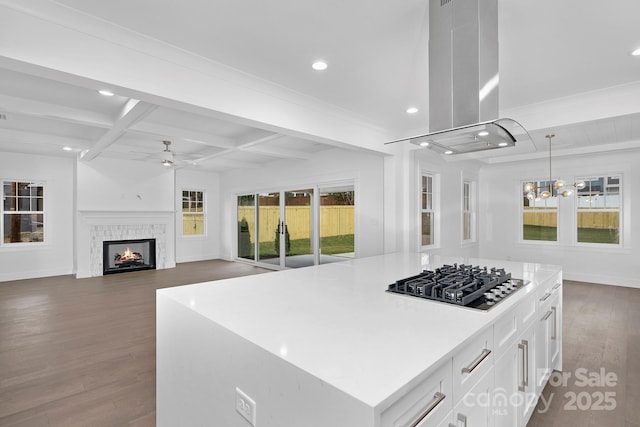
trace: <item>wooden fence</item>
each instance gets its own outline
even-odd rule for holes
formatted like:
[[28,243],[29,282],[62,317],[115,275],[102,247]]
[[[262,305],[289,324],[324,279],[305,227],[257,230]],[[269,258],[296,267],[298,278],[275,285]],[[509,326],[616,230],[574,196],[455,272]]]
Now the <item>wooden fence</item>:
[[[354,234],[354,206],[338,205],[320,206],[320,236],[324,237]],[[312,227],[310,214],[311,214],[310,206],[291,206],[285,208],[285,212],[288,231],[292,240],[310,238],[309,232]],[[259,225],[260,242],[274,241],[280,217],[279,212],[279,206],[261,206],[259,213],[260,218]],[[251,234],[251,241],[254,241],[253,233],[255,221],[255,207],[249,206],[238,206],[238,220],[246,218]]]
[[[615,211],[589,211],[579,212],[577,218],[577,228],[608,229],[619,229],[619,212]],[[540,210],[533,208],[525,208],[523,216],[523,225],[530,225],[552,227],[557,227],[557,211]]]

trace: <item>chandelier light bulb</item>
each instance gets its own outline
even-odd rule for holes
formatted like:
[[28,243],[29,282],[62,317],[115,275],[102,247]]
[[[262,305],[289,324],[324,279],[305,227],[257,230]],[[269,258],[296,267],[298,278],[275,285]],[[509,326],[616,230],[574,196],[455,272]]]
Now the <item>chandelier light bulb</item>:
[[586,187],[586,183],[583,181],[579,181],[574,184],[574,185],[578,190],[583,189]]
[[559,189],[563,188],[565,186],[565,182],[562,180],[557,180],[554,184],[554,188],[558,190]]
[[547,190],[546,190],[542,192],[540,196],[544,199],[547,199],[551,197],[551,192]]
[[530,192],[534,189],[534,185],[531,183],[526,183],[524,187],[524,191],[526,192]]
[[573,191],[569,189],[570,190],[565,190],[561,193],[563,197],[568,197],[572,195],[573,193]]

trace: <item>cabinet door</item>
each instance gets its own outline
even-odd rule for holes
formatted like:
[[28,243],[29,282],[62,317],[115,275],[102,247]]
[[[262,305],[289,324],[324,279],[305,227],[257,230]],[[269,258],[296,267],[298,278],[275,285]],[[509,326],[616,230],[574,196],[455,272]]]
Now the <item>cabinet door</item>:
[[496,363],[494,371],[494,383],[493,410],[495,422],[495,427],[517,427],[521,416],[518,411],[522,407],[517,405],[517,400],[520,400],[518,387],[520,378],[521,369],[518,343],[514,343],[507,349]]
[[549,334],[549,344],[548,346],[549,354],[548,358],[549,362],[549,368],[551,371],[555,369],[561,369],[561,364],[560,357],[561,359],[562,336],[562,311],[561,296],[562,288],[560,288],[552,298],[550,309],[553,313],[550,317]]
[[480,381],[473,386],[457,404],[454,410],[454,417],[453,422],[455,426],[466,427],[486,427],[493,426],[493,409],[492,405],[494,385],[493,367]]
[[537,324],[536,334],[537,340],[535,348],[536,376],[535,385],[537,394],[541,393],[550,375],[551,370],[550,355],[550,348],[551,338],[554,319],[554,315],[550,304],[546,304],[540,308],[539,317]]
[[536,333],[537,329],[535,324],[525,331],[521,340],[518,345],[518,369],[519,373],[518,382],[519,393],[518,402],[520,419],[517,425],[522,426],[526,425],[536,406],[538,398],[535,373],[536,365],[535,354],[536,356],[537,337]]

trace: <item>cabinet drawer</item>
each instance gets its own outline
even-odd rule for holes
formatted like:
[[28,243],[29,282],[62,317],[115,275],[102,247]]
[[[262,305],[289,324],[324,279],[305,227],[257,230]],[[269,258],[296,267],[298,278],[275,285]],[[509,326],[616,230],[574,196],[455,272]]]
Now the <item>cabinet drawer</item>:
[[446,360],[442,365],[427,378],[401,397],[388,408],[382,412],[380,426],[389,427],[437,427],[453,408],[451,371],[452,367],[451,358]]
[[454,400],[457,401],[469,391],[483,376],[493,365],[493,328],[487,328],[479,334],[469,343],[454,355],[453,360],[453,392]]

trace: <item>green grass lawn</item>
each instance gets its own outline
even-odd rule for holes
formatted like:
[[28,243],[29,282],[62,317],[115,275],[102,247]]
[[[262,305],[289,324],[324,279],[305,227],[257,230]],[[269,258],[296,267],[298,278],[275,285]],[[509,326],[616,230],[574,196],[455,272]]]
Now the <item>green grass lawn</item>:
[[549,227],[529,225],[524,225],[524,230],[523,240],[555,241],[557,240],[557,227]]
[[[320,246],[322,250],[322,254],[336,254],[354,252],[354,234],[349,235],[342,235],[338,236],[322,237],[320,242]],[[312,252],[310,239],[300,239],[290,240],[290,252],[286,255],[297,255],[308,254]],[[260,243],[260,259],[278,257],[275,247],[275,241]]]
[[598,243],[615,244],[619,244],[619,229],[602,229],[582,228],[578,228],[578,242],[587,243]]
[[[610,230],[606,229],[578,228],[578,242],[585,243],[594,243],[617,244],[619,243],[619,234],[617,229]],[[545,227],[541,226],[525,225],[524,228],[524,240],[555,241],[557,240],[557,229],[553,227]]]

